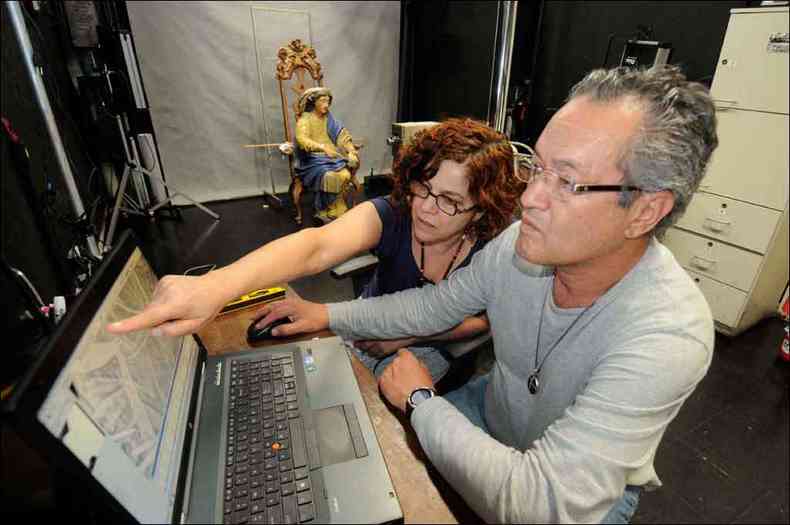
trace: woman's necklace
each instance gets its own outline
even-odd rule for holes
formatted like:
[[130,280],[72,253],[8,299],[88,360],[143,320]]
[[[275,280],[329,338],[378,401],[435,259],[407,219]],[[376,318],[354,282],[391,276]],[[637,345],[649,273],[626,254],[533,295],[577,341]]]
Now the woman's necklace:
[[540,343],[543,317],[547,304],[549,295],[553,288],[553,279],[548,288],[544,300],[539,320],[537,340],[535,350],[535,367],[532,373],[528,378],[527,385],[530,393],[534,395],[540,391],[541,384],[540,381],[540,373],[545,362],[554,350],[580,319],[595,303],[595,300],[581,312],[565,330],[559,338],[555,342],[538,365],[538,354],[540,347]]
[[[433,282],[425,277],[424,270],[424,260],[425,258],[424,243],[420,241],[420,275],[419,286]],[[446,279],[460,252],[466,238],[465,234],[463,234],[454,254],[441,280]]]

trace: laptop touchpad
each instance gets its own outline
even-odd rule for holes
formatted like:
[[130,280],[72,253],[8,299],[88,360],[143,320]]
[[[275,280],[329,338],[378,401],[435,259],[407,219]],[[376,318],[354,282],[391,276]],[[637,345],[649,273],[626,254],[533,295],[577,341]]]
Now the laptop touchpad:
[[322,467],[344,462],[367,456],[368,451],[363,438],[354,406],[350,404],[338,405],[314,411],[314,419],[316,426],[316,434]]

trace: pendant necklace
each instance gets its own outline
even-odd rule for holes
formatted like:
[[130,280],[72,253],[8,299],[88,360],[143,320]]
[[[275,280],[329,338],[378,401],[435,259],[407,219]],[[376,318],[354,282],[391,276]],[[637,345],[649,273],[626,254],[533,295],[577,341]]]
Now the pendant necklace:
[[533,372],[528,378],[527,383],[528,389],[531,394],[536,395],[540,390],[541,385],[540,380],[540,373],[545,362],[554,350],[580,319],[595,303],[595,301],[585,308],[573,321],[551,347],[542,360],[538,364],[538,355],[540,347],[541,333],[544,312],[548,302],[549,295],[553,288],[553,280],[546,291],[544,301],[539,320],[537,340],[535,350],[535,366]]
[[[420,275],[419,286],[423,286],[424,284],[433,282],[425,278],[424,269],[424,262],[425,256],[424,247],[424,243],[420,241]],[[461,239],[449,264],[441,280],[439,281],[446,279],[460,252],[466,238],[465,233],[461,238]]]

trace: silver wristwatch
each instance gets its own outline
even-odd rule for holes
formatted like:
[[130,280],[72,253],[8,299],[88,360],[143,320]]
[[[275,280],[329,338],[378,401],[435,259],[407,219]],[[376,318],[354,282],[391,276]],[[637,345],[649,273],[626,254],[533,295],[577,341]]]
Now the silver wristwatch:
[[413,390],[409,395],[407,399],[407,414],[410,414],[421,403],[437,395],[435,389],[431,387],[420,387]]

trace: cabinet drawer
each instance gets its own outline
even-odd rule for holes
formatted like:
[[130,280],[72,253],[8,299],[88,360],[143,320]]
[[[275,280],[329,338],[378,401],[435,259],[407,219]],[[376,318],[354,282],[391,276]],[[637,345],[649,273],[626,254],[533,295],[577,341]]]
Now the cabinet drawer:
[[664,243],[673,253],[680,264],[685,268],[707,276],[735,287],[749,293],[762,261],[762,256],[716,241],[705,238],[699,235],[675,228],[670,228],[665,236]]
[[699,190],[783,211],[788,199],[788,150],[790,146],[788,122],[790,117],[785,115],[728,109],[717,111],[717,131],[720,143],[713,154],[706,174],[700,185]]
[[781,46],[771,46],[771,36],[788,32],[788,11],[785,7],[778,9],[735,13],[731,14],[712,85],[711,94],[718,103],[726,103],[740,108],[782,113],[788,113],[788,54],[781,51]]
[[772,238],[778,221],[781,216],[781,212],[698,191],[693,197],[684,215],[677,221],[676,226],[689,230],[751,250],[764,254]]
[[729,327],[736,327],[739,320],[742,310],[747,298],[747,294],[730,286],[720,283],[701,274],[688,270],[686,270],[703,293],[710,307],[715,320]]

